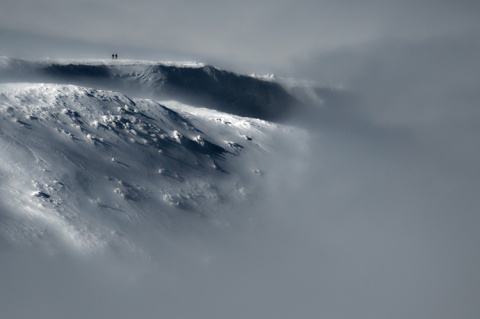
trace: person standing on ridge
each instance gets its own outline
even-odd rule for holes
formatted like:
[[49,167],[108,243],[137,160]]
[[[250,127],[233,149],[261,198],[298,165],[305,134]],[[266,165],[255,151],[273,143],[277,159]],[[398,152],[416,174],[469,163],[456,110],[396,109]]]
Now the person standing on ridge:
[[112,54],[112,59],[114,59],[115,55],[116,54]]

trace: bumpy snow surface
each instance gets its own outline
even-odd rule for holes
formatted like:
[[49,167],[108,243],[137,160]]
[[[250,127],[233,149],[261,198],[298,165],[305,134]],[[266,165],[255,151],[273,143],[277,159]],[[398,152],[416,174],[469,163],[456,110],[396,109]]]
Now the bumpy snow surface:
[[249,205],[255,202],[256,192],[272,161],[275,141],[300,133],[292,128],[260,120],[240,117],[206,109],[194,108],[175,101],[159,102],[152,100],[130,98],[120,93],[72,85],[15,83],[17,84],[0,84],[0,214],[1,218],[0,235],[3,241],[15,245],[28,245],[41,246],[49,250],[73,250],[83,253],[116,247],[138,249],[131,235],[144,232],[147,224],[160,233],[165,228],[178,227],[188,220],[202,218],[221,221],[232,205]]

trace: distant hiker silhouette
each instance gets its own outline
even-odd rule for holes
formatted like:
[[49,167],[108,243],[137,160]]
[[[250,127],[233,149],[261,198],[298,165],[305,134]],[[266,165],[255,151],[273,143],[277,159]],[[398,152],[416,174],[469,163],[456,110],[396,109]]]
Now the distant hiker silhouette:
[[116,58],[115,57],[115,54],[112,54],[112,59]]
[[119,58],[118,57],[116,53],[115,55],[115,59]]

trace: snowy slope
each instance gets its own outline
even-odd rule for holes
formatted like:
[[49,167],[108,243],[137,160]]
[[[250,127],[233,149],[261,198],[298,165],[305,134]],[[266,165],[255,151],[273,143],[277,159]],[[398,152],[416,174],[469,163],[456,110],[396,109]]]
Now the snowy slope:
[[193,219],[221,220],[233,205],[246,205],[253,204],[264,174],[268,174],[275,151],[274,145],[280,140],[285,141],[301,133],[294,129],[260,120],[239,117],[206,109],[193,108],[174,101],[161,104],[152,100],[134,99],[119,93],[69,85],[41,84],[20,84],[0,84],[0,212],[1,216],[0,237],[10,244],[42,246],[50,250],[66,249],[82,252],[94,251],[116,246],[136,248],[135,237],[151,224],[159,234],[162,229],[181,227]]

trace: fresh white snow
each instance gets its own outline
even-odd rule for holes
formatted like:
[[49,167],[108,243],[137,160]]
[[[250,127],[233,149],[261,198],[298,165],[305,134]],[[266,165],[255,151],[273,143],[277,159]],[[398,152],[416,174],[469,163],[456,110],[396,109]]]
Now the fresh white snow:
[[275,145],[279,140],[286,141],[302,134],[299,130],[265,121],[239,117],[203,108],[197,108],[172,101],[157,102],[152,100],[134,99],[120,93],[68,85],[18,83],[20,84],[0,84],[0,200],[6,221],[0,229],[0,233],[9,243],[27,245],[44,245],[54,250],[66,246],[82,252],[101,250],[109,246],[134,247],[135,236],[119,236],[126,229],[140,227],[154,218],[158,224],[157,231],[178,224],[178,216],[188,215],[221,219],[222,211],[233,204],[244,205],[254,204],[257,190],[261,185],[259,172],[269,173],[269,164],[275,153]]

